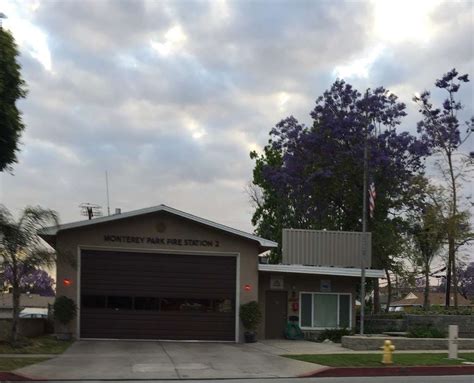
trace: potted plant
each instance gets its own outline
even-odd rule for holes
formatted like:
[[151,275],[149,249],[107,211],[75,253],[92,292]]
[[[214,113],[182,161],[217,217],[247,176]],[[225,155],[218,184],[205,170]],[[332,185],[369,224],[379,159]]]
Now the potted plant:
[[240,306],[240,317],[243,325],[246,330],[248,330],[244,332],[245,343],[252,343],[256,342],[256,330],[261,320],[262,316],[258,303],[255,301],[251,301]]
[[63,331],[56,334],[56,335],[59,340],[72,340],[72,335],[67,325],[75,318],[77,310],[77,306],[73,300],[65,296],[61,296],[56,298],[53,308],[54,312],[54,317],[61,325]]

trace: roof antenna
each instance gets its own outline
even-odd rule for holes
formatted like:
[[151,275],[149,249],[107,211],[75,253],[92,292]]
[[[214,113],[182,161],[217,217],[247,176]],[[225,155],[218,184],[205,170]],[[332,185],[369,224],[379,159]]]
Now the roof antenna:
[[87,216],[90,221],[93,217],[98,217],[102,216],[101,207],[100,205],[88,203],[82,203],[78,206],[81,208],[81,215],[86,216]]
[[110,209],[109,196],[109,192],[108,175],[108,171],[105,171],[106,188],[107,206],[107,215],[110,216]]

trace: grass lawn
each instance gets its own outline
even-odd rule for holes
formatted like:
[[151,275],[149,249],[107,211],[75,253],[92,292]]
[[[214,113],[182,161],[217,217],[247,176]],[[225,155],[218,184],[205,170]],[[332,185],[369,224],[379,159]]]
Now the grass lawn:
[[9,343],[5,342],[0,342],[0,354],[15,354],[13,353],[22,354],[61,354],[74,342],[70,341],[60,341],[51,336],[42,336],[35,338],[29,338],[30,344],[23,347],[13,348]]
[[[383,366],[381,362],[383,354],[320,354],[298,355],[283,355],[289,358],[333,367],[361,367],[365,366],[370,367],[379,366]],[[393,359],[394,362],[393,366],[421,366],[444,365],[461,365],[463,361],[457,360],[451,360],[447,359],[447,353],[403,353],[397,354],[395,351]],[[474,362],[474,353],[460,353],[458,357],[465,359],[465,361]]]
[[29,365],[41,362],[46,360],[49,358],[0,358],[0,371],[5,372],[9,372],[26,366]]

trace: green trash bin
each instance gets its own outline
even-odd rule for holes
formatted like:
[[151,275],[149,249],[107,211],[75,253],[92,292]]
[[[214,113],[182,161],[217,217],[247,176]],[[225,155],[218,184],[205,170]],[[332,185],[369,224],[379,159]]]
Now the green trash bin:
[[295,340],[300,340],[304,339],[304,335],[301,329],[298,324],[299,317],[295,316],[291,316],[289,321],[287,324],[285,331],[285,335],[286,339]]

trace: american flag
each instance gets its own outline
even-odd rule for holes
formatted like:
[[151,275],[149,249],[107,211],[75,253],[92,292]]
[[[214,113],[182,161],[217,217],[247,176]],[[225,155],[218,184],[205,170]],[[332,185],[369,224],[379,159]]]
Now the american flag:
[[368,189],[369,197],[369,209],[370,217],[373,218],[374,216],[375,205],[376,193],[375,184],[372,180],[369,185],[369,191]]

